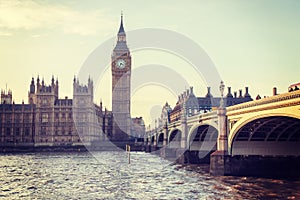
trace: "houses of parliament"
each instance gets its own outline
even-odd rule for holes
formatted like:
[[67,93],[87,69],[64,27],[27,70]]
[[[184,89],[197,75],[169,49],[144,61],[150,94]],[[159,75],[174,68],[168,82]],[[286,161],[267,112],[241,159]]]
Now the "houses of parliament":
[[[127,45],[126,34],[123,25],[123,17],[121,14],[121,22],[117,36],[117,40],[111,56],[112,90],[112,110],[103,109],[102,102],[98,104],[94,104],[94,87],[92,78],[88,78],[87,83],[83,84],[79,82],[78,78],[74,77],[73,82],[73,98],[66,97],[62,99],[59,98],[59,81],[53,77],[48,84],[37,76],[37,79],[32,78],[28,92],[28,103],[14,104],[12,90],[1,91],[0,118],[0,149],[19,147],[61,147],[96,146],[108,140],[122,145],[144,139],[145,129],[144,121],[142,117],[131,118],[130,110],[131,68],[131,56],[130,51]],[[213,97],[208,86],[208,91],[206,97],[196,97],[193,92],[193,87],[178,96],[178,100],[173,110],[167,102],[163,107],[161,117],[158,121],[159,126],[167,120],[169,124],[180,119],[181,114],[185,111],[188,116],[202,112],[207,112],[218,106],[220,98]],[[238,97],[236,91],[233,97],[230,86],[225,101],[227,106],[233,105],[252,100],[247,87],[244,97],[241,90]]]
[[16,147],[20,146],[29,147],[58,146],[89,146],[94,144],[98,141],[103,141],[108,139],[114,141],[129,141],[135,138],[142,138],[145,131],[143,117],[131,118],[130,111],[130,89],[131,67],[131,55],[126,43],[126,35],[123,25],[123,16],[121,16],[121,22],[117,36],[117,41],[111,57],[112,87],[112,112],[102,108],[102,101],[99,105],[94,103],[94,91],[93,80],[89,78],[86,84],[81,84],[78,79],[74,76],[73,85],[73,99],[66,97],[62,99],[59,98],[59,81],[53,77],[48,85],[44,80],[37,77],[37,79],[32,78],[29,88],[28,97],[28,103],[14,104],[12,96],[12,90],[1,91],[0,117],[0,147]]

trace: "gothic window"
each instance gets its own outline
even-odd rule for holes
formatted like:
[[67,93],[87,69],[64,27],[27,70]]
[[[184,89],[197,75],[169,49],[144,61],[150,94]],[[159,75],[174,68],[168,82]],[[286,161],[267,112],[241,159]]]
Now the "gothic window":
[[46,135],[46,127],[42,126],[41,129],[41,133],[42,135]]
[[25,136],[29,136],[30,132],[30,128],[29,127],[25,127]]
[[42,123],[44,123],[48,122],[48,114],[47,113],[43,113],[42,116]]
[[15,119],[15,123],[20,123],[20,115],[16,115]]
[[25,114],[24,117],[24,121],[25,123],[29,123],[30,119],[30,115],[29,114]]
[[6,130],[6,135],[9,136],[10,136],[11,132],[11,128],[7,127]]
[[11,116],[13,115],[9,114],[6,116],[6,123],[9,123],[7,124],[11,123]]
[[20,128],[18,126],[15,130],[16,137],[17,136],[21,135],[20,134]]

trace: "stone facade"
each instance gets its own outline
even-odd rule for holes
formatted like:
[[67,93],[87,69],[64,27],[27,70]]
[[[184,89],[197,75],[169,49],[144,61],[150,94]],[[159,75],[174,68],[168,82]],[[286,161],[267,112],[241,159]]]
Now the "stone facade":
[[15,104],[12,100],[12,92],[2,92],[0,108],[0,138],[1,146],[20,146],[24,145],[41,146],[63,146],[90,145],[94,141],[99,141],[103,140],[106,133],[108,136],[111,131],[111,113],[106,110],[102,111],[102,102],[99,106],[93,103],[93,82],[90,78],[87,85],[80,85],[79,81],[74,78],[73,87],[73,100],[66,97],[62,99],[57,98],[59,89],[58,80],[54,81],[52,77],[51,84],[47,86],[44,81],[37,78],[36,86],[33,77],[32,79],[28,95],[28,104]]
[[40,81],[39,76],[36,81],[32,78],[28,94],[28,104],[15,104],[12,100],[12,92],[1,91],[0,118],[0,146],[20,146],[24,145],[39,146],[76,146],[81,145],[90,146],[98,141],[104,141],[107,139],[125,142],[132,139],[143,138],[145,133],[145,126],[142,117],[136,118],[131,118],[130,112],[131,62],[131,55],[126,43],[126,34],[123,27],[123,16],[121,16],[121,24],[119,30],[117,43],[113,51],[111,59],[112,81],[112,112],[102,108],[102,102],[98,105],[93,102],[94,94],[93,81],[89,78],[86,85],[80,84],[79,80],[74,77],[73,84],[73,99],[65,98],[59,100],[59,82],[52,77],[50,85],[46,85],[44,80]]
[[[187,90],[182,93],[182,94],[178,96],[178,100],[175,106],[170,113],[170,122],[174,122],[179,120],[180,119],[182,114],[181,115],[183,105],[185,102],[186,110],[185,108],[187,117],[188,116],[192,116],[201,113],[205,113],[210,111],[215,110],[220,106],[220,97],[213,97],[213,96],[210,91],[210,87],[207,88],[207,93],[205,97],[197,97],[195,96],[193,91],[193,87],[189,87],[191,88]],[[239,90],[239,96],[237,96],[237,92],[234,92],[234,95],[231,94],[231,87],[228,87],[228,92],[226,96],[224,98],[224,103],[226,107],[238,104],[245,102],[251,101],[253,100],[250,95],[248,91],[248,87],[245,88],[245,93],[243,96],[242,91],[243,90]]]

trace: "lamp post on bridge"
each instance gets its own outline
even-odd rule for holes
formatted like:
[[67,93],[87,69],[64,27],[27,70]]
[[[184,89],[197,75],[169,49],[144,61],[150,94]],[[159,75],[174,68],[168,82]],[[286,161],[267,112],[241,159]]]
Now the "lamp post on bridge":
[[182,132],[181,135],[180,148],[185,149],[186,149],[186,143],[187,127],[187,119],[186,104],[185,100],[184,100],[182,108],[181,123],[181,128]]
[[225,154],[227,154],[228,150],[227,130],[227,122],[226,109],[224,101],[224,92],[225,86],[223,81],[221,81],[220,88],[221,97],[220,102],[220,106],[217,111],[218,119],[218,129],[219,135],[218,133],[217,150],[220,151],[224,151]]
[[165,119],[165,122],[163,126],[163,146],[166,147],[167,143],[168,128],[167,119]]
[[225,86],[223,81],[221,81],[220,86],[221,99],[220,102],[220,108],[224,108],[225,107],[224,102],[224,92]]
[[210,161],[210,173],[213,175],[225,175],[230,173],[230,168],[228,165],[229,161],[228,150],[227,128],[227,122],[226,109],[224,101],[224,90],[225,86],[223,81],[221,81],[220,88],[221,97],[220,101],[220,105],[218,109],[217,108],[218,124],[218,131],[217,146],[217,150],[213,153],[211,154]]

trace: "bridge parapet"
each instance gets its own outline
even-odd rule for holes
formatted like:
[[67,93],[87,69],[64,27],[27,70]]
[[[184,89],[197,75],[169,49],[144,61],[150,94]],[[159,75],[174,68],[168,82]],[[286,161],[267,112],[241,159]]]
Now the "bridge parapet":
[[212,112],[204,113],[199,115],[199,121],[203,121],[207,120],[216,119],[217,117],[217,111],[210,111]]
[[251,112],[255,112],[263,110],[278,108],[300,105],[300,90],[295,91],[281,94],[266,98],[249,102],[244,103],[228,107],[227,108],[227,116],[241,114]]
[[181,125],[181,121],[180,120],[176,120],[178,121],[173,122],[168,125],[169,129],[171,128],[175,128]]

